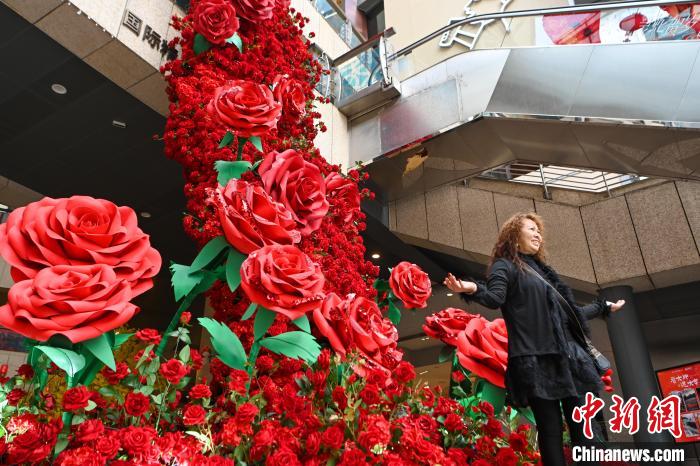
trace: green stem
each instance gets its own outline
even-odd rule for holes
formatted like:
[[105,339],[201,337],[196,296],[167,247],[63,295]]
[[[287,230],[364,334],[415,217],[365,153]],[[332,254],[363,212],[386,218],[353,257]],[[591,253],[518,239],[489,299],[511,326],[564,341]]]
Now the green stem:
[[157,356],[161,357],[164,351],[167,344],[168,335],[174,331],[178,324],[181,316],[185,309],[187,309],[195,299],[196,295],[188,295],[183,301],[171,320],[163,335],[162,339],[155,352]]
[[[163,407],[166,401],[171,384],[169,381],[167,384],[159,405],[157,417],[155,425],[156,430],[159,432],[159,422],[161,418]],[[176,341],[174,354],[177,355],[178,350],[180,341],[179,336]]]
[[246,384],[246,394],[248,394],[252,380],[253,375],[255,367],[255,363],[260,350],[260,346],[259,341],[255,341],[252,346],[250,352],[248,360],[248,380]]
[[242,157],[243,149],[247,141],[247,138],[238,137],[237,159],[237,161],[241,161]]

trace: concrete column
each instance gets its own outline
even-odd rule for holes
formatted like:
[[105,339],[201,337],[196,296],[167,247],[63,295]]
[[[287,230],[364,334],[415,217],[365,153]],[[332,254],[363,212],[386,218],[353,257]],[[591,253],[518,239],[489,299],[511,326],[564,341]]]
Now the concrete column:
[[637,316],[633,292],[631,286],[616,286],[602,290],[603,297],[609,301],[615,302],[620,299],[625,299],[626,303],[622,309],[609,317],[607,324],[608,330],[617,368],[618,374],[625,400],[636,396],[641,406],[639,416],[639,432],[633,436],[636,443],[657,442],[674,442],[672,437],[667,431],[660,434],[652,434],[648,433],[647,410],[652,396],[656,395],[661,399],[649,354],[640,323]]

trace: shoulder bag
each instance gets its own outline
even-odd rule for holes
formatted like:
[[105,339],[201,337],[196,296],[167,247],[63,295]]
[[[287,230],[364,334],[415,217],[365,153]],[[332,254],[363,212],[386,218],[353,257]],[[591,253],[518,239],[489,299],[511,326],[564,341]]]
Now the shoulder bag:
[[541,280],[547,286],[554,291],[556,295],[568,313],[571,320],[574,322],[573,329],[574,336],[578,338],[579,342],[592,359],[596,368],[600,375],[604,375],[607,371],[611,369],[611,363],[593,344],[590,339],[586,334],[576,312],[564,297],[560,294],[558,290],[553,286],[528,264],[524,263],[529,272]]

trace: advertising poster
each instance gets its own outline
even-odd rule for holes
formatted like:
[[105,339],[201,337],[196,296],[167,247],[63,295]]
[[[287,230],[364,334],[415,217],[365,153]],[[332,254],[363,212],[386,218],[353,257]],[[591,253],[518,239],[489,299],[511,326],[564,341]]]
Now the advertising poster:
[[682,436],[675,441],[680,442],[693,442],[700,441],[700,362],[697,362],[656,372],[662,396],[677,395],[681,401],[681,416]]

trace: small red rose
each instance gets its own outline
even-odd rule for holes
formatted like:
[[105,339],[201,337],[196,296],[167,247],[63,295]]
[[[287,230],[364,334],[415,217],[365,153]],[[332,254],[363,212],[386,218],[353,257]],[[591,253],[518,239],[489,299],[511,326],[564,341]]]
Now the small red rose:
[[183,424],[187,426],[191,426],[203,424],[205,420],[206,416],[206,412],[202,406],[198,405],[193,405],[191,404],[186,407],[183,412]]

